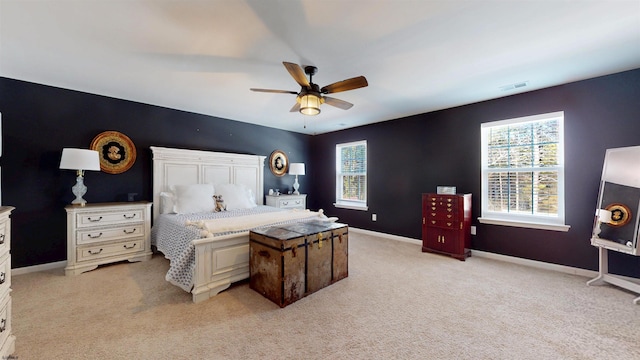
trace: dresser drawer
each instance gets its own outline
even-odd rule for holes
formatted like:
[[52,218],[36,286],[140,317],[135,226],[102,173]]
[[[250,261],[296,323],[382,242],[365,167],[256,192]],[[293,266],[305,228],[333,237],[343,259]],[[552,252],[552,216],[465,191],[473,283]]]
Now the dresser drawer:
[[143,236],[145,233],[145,227],[144,223],[140,223],[127,226],[122,226],[109,228],[91,229],[86,229],[77,231],[77,245],[94,243],[116,239],[124,239]]
[[11,334],[11,297],[7,296],[5,300],[2,303],[0,311],[0,345],[4,345],[8,338]]
[[138,239],[125,242],[92,246],[86,247],[81,247],[76,249],[77,253],[77,261],[84,261],[98,259],[118,255],[140,252],[143,249],[144,239]]
[[129,210],[122,210],[109,212],[81,213],[77,214],[76,224],[78,228],[101,226],[113,224],[122,224],[140,222],[144,220],[144,211],[140,209],[133,209]]
[[6,255],[0,258],[0,296],[5,296],[3,295],[8,294],[11,286],[11,262],[10,257],[7,253]]
[[286,208],[290,209],[295,208],[304,209],[305,207],[305,201],[302,199],[280,199],[279,202],[279,208]]
[[0,223],[0,256],[6,252],[8,252],[9,237],[10,237],[9,231],[10,227],[8,225],[7,221],[3,221],[1,222]]

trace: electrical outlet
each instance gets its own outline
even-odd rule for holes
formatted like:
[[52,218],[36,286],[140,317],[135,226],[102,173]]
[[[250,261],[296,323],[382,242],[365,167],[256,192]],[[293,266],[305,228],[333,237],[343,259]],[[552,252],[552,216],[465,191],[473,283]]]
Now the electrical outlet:
[[471,225],[470,230],[471,235],[476,235],[476,226],[472,226]]
[[377,221],[377,214],[373,213],[375,214],[372,214],[372,221],[375,221],[373,222]]

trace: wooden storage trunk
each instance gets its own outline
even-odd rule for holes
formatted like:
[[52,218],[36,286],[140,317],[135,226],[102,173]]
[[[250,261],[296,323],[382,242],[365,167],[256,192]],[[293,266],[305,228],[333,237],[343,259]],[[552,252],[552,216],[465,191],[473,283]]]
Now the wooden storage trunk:
[[315,221],[257,229],[250,232],[250,287],[280,306],[284,307],[306,296],[348,276],[348,228],[345,224]]

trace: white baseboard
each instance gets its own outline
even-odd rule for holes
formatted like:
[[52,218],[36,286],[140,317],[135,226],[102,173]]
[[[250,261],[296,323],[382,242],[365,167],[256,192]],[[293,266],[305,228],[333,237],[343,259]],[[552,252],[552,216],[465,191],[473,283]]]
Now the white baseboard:
[[13,276],[25,274],[35,272],[44,271],[54,269],[62,268],[66,266],[67,261],[58,261],[60,262],[49,263],[31,266],[12,269],[11,274]]
[[[555,264],[504,255],[471,249],[472,255],[473,256],[522,265],[537,268],[555,271],[575,275],[591,278],[597,276],[599,272],[590,270]],[[419,245],[423,244],[421,240],[378,232],[363,229],[353,228],[349,228],[349,231],[385,238],[398,241],[407,242]]]

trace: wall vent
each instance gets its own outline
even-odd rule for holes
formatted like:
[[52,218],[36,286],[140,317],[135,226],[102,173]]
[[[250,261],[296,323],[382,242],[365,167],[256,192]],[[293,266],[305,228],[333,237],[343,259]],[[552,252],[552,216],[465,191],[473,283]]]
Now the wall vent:
[[502,86],[500,88],[501,91],[508,91],[523,88],[527,86],[528,86],[529,82],[527,81],[523,81],[525,82],[521,82]]

